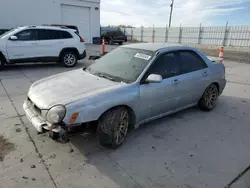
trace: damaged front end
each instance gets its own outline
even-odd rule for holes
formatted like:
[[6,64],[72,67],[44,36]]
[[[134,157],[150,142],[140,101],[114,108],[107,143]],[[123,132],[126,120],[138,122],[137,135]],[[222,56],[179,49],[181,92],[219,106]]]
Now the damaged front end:
[[27,117],[34,127],[35,127],[39,134],[49,131],[50,131],[50,137],[54,140],[59,140],[63,142],[68,142],[68,129],[64,123],[62,121],[65,116],[66,112],[66,108],[64,106],[60,105],[54,106],[48,110],[43,110],[36,106],[29,98],[26,99],[23,105],[23,108],[25,112]]

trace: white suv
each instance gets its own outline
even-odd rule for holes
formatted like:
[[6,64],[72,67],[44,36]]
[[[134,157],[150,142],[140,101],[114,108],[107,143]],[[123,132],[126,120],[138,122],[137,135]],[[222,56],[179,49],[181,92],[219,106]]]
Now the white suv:
[[84,39],[80,37],[76,31],[72,29],[58,27],[46,26],[26,26],[24,27],[19,27],[8,32],[0,36],[0,70],[6,64],[16,63],[35,62],[58,62],[67,67],[71,67],[75,66],[78,60],[86,58],[85,44]]

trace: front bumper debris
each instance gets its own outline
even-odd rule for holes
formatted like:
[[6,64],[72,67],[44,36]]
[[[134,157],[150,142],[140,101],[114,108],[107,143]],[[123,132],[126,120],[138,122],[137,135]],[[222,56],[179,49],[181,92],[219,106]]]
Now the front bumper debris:
[[59,126],[53,125],[47,121],[43,119],[43,117],[39,114],[38,110],[37,110],[32,102],[28,100],[25,100],[24,105],[23,103],[23,108],[25,112],[27,117],[29,120],[39,133],[44,132],[44,130],[52,131],[55,132],[59,132],[61,131],[61,127]]

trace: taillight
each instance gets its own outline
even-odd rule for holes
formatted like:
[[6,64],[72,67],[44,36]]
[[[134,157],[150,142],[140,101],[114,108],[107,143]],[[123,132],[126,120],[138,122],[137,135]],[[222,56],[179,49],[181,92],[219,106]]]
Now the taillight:
[[81,36],[80,38],[80,42],[85,42],[83,38]]

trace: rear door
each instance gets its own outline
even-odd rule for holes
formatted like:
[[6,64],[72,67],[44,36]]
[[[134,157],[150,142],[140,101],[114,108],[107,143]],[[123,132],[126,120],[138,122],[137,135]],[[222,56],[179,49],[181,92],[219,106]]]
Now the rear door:
[[37,29],[27,29],[19,32],[14,35],[17,37],[17,40],[8,40],[7,44],[7,48],[8,56],[10,60],[14,60],[27,59],[39,57],[38,53],[39,51],[39,42],[38,33]]
[[64,46],[65,45],[65,41],[63,40],[61,40],[61,32],[60,30],[44,29],[39,29],[40,47],[41,45],[40,57],[58,57],[60,53],[60,52]]
[[180,106],[178,107],[194,104],[198,102],[206,88],[207,88],[210,82],[210,72],[207,65],[203,59],[195,52],[190,50],[186,50],[188,51],[180,51],[178,52],[179,58],[179,60],[181,64],[181,74],[178,79],[179,84],[181,92],[183,95],[180,102]]
[[115,36],[115,40],[120,41],[125,41],[125,34],[124,36],[123,32],[119,31],[116,31]]

